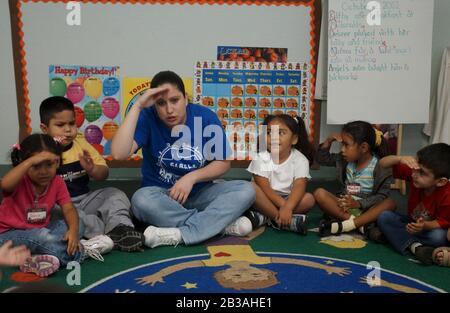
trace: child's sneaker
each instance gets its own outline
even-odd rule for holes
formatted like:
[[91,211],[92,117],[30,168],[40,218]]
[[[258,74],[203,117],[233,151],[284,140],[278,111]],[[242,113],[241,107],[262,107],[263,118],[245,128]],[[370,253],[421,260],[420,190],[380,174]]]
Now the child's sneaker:
[[40,277],[46,277],[52,274],[57,271],[60,265],[58,258],[52,255],[35,255],[28,258],[23,265],[20,266],[20,271],[25,272],[31,272],[35,274]]
[[257,211],[249,210],[245,212],[245,217],[246,217],[250,220],[252,225],[252,229],[256,229],[266,224],[267,224],[268,220],[269,220],[267,217]]
[[173,245],[177,246],[178,244],[182,242],[181,231],[177,228],[160,228],[152,226],[148,226],[144,232],[145,241],[145,245],[152,248],[162,245]]
[[376,243],[382,244],[386,244],[387,243],[387,239],[382,232],[379,227],[377,227],[375,223],[369,223],[371,224],[364,225],[363,228],[363,234],[368,238]]
[[132,227],[126,225],[120,224],[117,226],[107,234],[114,242],[114,249],[127,252],[143,251],[142,247],[143,247],[145,240],[144,235],[140,232],[137,231]]
[[103,262],[104,260],[102,255],[109,252],[114,248],[114,244],[111,238],[105,235],[99,235],[87,240],[80,240],[80,244],[83,246],[85,254],[86,255],[94,259]]
[[306,235],[307,233],[307,228],[306,224],[307,220],[307,216],[303,214],[293,214],[291,220],[291,224],[287,227],[283,227],[282,229],[291,231],[296,232],[302,235]]
[[222,232],[222,234],[226,235],[237,236],[245,236],[252,232],[252,223],[249,218],[245,217],[246,216],[241,216],[232,223],[227,226]]

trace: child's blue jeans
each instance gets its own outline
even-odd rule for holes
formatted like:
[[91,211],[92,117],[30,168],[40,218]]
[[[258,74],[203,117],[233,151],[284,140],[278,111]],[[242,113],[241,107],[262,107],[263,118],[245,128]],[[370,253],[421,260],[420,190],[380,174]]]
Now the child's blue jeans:
[[407,254],[409,246],[416,242],[421,243],[424,245],[437,247],[440,246],[444,246],[448,245],[446,235],[448,234],[446,229],[439,228],[423,232],[419,234],[413,235],[406,231],[406,225],[414,221],[406,215],[390,211],[384,211],[379,216],[377,220],[378,226],[386,237],[395,250],[403,254]]
[[[67,253],[67,241],[63,240],[64,236],[67,231],[67,226],[64,220],[54,220],[45,228],[40,228],[24,230],[19,230],[15,229],[4,232],[0,234],[0,247],[6,241],[11,240],[14,246],[23,245],[27,246],[31,253],[32,254],[49,254],[57,257],[63,266],[72,261],[76,261],[81,263],[84,257],[80,251],[78,251],[72,256]],[[83,227],[81,222],[79,234],[80,238],[84,231]]]

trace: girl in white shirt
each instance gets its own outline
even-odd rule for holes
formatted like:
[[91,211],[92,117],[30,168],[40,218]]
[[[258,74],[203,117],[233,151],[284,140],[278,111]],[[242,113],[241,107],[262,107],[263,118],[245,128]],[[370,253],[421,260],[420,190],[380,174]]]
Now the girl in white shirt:
[[280,228],[297,232],[306,235],[306,213],[315,203],[313,195],[306,192],[307,181],[311,178],[309,174],[309,167],[313,159],[314,149],[309,140],[303,120],[298,117],[293,118],[285,113],[281,115],[269,115],[262,124],[267,126],[266,142],[268,151],[260,151],[252,161],[247,170],[253,174],[253,183],[256,193],[256,200],[253,207],[256,211],[249,211],[246,216],[251,220],[253,228],[257,228],[270,220],[276,223]]

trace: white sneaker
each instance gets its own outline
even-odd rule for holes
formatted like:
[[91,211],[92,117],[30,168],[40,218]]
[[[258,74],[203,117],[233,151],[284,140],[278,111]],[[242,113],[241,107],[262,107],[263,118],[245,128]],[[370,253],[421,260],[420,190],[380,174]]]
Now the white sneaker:
[[153,248],[162,245],[173,245],[177,246],[178,244],[182,242],[181,231],[177,228],[161,228],[150,226],[145,229],[144,233],[145,241],[145,246]]
[[241,216],[232,223],[225,228],[222,233],[225,235],[238,236],[245,236],[252,232],[252,224],[249,218],[245,217],[246,216]]
[[83,246],[86,255],[103,263],[104,259],[102,255],[107,253],[111,251],[114,247],[114,243],[111,238],[105,235],[99,235],[87,240],[80,240],[80,242]]

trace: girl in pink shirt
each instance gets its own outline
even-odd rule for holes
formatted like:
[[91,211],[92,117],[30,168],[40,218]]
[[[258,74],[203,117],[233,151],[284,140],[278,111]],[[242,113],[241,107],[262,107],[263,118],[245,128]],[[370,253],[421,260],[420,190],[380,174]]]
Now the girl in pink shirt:
[[[21,271],[33,272],[42,277],[48,276],[58,269],[60,263],[64,265],[71,261],[81,261],[84,257],[84,250],[80,249],[79,220],[77,212],[73,205],[65,183],[56,173],[61,161],[62,148],[52,137],[42,134],[33,134],[24,139],[20,145],[15,145],[11,153],[13,168],[1,179],[1,187],[4,199],[0,205],[0,246],[10,240],[15,245],[26,245],[33,255],[21,266]],[[61,207],[64,219],[50,222],[50,213],[56,203]]]

